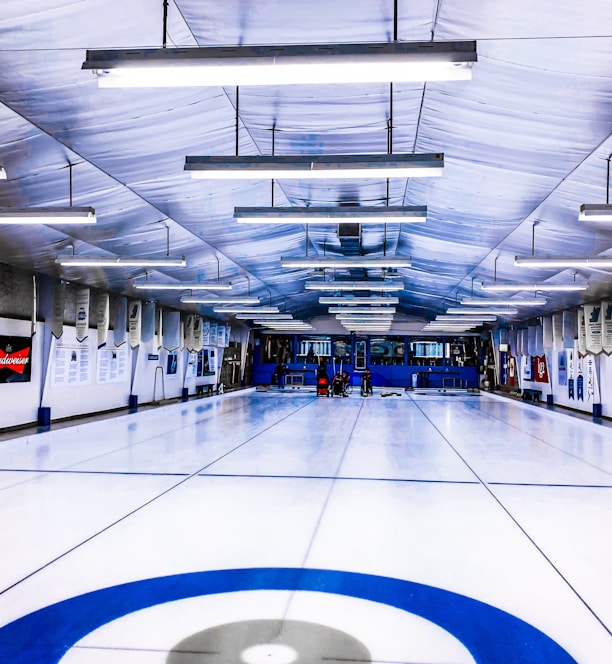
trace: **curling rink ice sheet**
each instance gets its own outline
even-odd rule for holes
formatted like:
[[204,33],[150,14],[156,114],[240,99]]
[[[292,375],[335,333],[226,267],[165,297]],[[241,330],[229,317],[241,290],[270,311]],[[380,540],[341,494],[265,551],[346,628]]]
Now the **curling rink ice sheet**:
[[0,662],[10,664],[192,664],[199,662],[261,664],[381,662],[403,664],[609,664],[612,660],[612,528],[612,429],[543,408],[486,395],[406,393],[383,397],[318,398],[312,393],[289,395],[247,390],[0,441]]

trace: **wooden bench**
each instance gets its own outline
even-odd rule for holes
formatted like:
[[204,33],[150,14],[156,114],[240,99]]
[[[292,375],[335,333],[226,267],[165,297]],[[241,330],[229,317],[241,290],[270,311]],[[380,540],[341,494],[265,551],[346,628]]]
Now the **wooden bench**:
[[541,390],[529,388],[522,389],[522,400],[527,401],[539,402],[541,398],[542,392]]

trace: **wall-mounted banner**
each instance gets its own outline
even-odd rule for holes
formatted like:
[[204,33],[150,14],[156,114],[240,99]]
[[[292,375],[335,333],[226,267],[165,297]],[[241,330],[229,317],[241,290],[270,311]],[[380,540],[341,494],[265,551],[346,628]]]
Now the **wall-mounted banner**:
[[[515,329],[510,329],[508,337],[508,341],[511,354],[515,357],[517,356],[517,333]],[[229,339],[227,344],[229,347]]]
[[537,325],[535,329],[536,330],[535,335],[535,355],[539,356],[544,354],[543,331],[543,325]]
[[142,302],[141,323],[141,339],[143,343],[151,342],[153,340],[155,333],[155,302]]
[[61,338],[63,334],[63,328],[66,292],[66,284],[60,282],[55,285],[53,296],[53,305],[50,328],[52,335],[56,338]]
[[202,328],[203,342],[203,346],[210,346],[211,344],[210,331],[210,322],[208,321],[203,321]]
[[586,344],[586,319],[585,314],[584,307],[579,307],[577,312],[578,326],[578,352],[581,357],[585,355],[587,351]]
[[568,383],[568,397],[571,401],[575,399],[575,352],[573,348],[571,349],[567,349],[567,369]]
[[126,341],[127,315],[127,299],[124,297],[119,297],[116,302],[114,322],[113,324],[114,334],[114,342],[115,346],[122,346]]
[[90,288],[80,288],[76,294],[76,339],[80,342],[84,341],[88,336],[89,320],[89,312],[90,292]]
[[180,346],[181,316],[180,312],[164,310],[163,313],[163,346],[166,350],[171,351],[177,350]]
[[97,384],[110,384],[127,382],[128,378],[127,365],[127,348],[117,349],[119,348],[105,348],[98,349],[97,376]]
[[217,327],[217,346],[221,348],[222,347],[224,347],[225,341],[225,325],[218,324]]
[[176,352],[168,353],[167,358],[166,375],[171,378],[176,378],[178,369],[178,355]]
[[185,334],[185,345],[189,353],[190,352],[194,352],[195,339],[194,336],[194,330],[195,314],[189,314],[186,316],[184,328]]
[[521,329],[521,344],[522,356],[527,357],[529,356],[529,332],[528,328]]
[[528,344],[527,349],[530,356],[536,355],[536,330],[537,326],[533,325],[529,325],[527,329],[528,333]]
[[514,355],[517,358],[522,355],[522,330],[520,330],[522,329],[516,330],[516,347]]
[[128,307],[128,334],[130,346],[132,348],[139,347],[141,340],[142,303],[138,300],[130,300]]
[[602,301],[602,350],[609,356],[612,352],[612,301],[606,300],[608,301]]
[[32,341],[31,337],[9,336],[0,336],[0,383],[29,382],[31,379],[31,353]]
[[108,331],[109,327],[109,295],[106,293],[101,293],[98,295],[97,306],[97,312],[96,316],[97,320],[97,342],[98,348],[105,346],[107,342]]
[[553,338],[553,323],[552,316],[546,316],[542,318],[543,350],[552,350],[554,345]]
[[577,370],[576,381],[576,399],[580,401],[584,401],[584,358],[579,355],[576,362]]
[[554,350],[560,351],[564,349],[563,338],[563,312],[555,312],[552,317],[553,339],[553,346]]
[[601,303],[584,305],[585,328],[586,340],[586,350],[588,353],[597,354],[601,353],[603,349],[602,344],[602,315]]
[[557,358],[557,362],[558,384],[561,386],[565,386],[567,383],[567,358],[566,351],[558,351]]
[[518,378],[516,358],[512,355],[508,355],[507,360],[508,386],[513,387],[518,387]]
[[231,326],[228,324],[226,324],[225,329],[225,336],[224,347],[229,347],[231,335]]
[[86,343],[54,341],[55,345],[52,354],[52,384],[56,387],[71,387],[88,385],[91,381],[91,370],[89,341],[84,342]]
[[203,347],[202,322],[202,317],[198,315],[194,316],[193,329],[193,340],[194,338],[193,351],[196,352],[200,352]]
[[599,385],[597,375],[597,369],[596,360],[593,355],[587,355],[584,361],[586,365],[585,371],[586,375],[586,400],[591,404],[597,404],[601,403]]
[[210,326],[210,345],[214,347],[217,346],[217,324],[215,323],[211,323]]
[[155,336],[154,345],[157,350],[161,350],[163,343],[163,318],[162,307],[156,304],[155,311]]
[[528,357],[523,363],[523,380],[528,381],[532,381],[532,358]]
[[577,315],[575,310],[567,310],[562,312],[562,329],[563,347],[567,349],[574,349],[574,342],[578,335],[577,324]]
[[546,355],[532,357],[533,363],[532,380],[536,382],[547,383],[549,382],[548,370],[547,368]]

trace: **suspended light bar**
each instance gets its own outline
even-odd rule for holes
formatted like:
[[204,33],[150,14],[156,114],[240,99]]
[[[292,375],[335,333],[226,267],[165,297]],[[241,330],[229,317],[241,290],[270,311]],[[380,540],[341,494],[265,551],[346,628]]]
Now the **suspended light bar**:
[[319,304],[333,305],[334,304],[345,305],[349,306],[366,304],[371,305],[387,305],[385,304],[395,305],[399,304],[399,298],[395,296],[377,296],[373,295],[367,296],[361,296],[344,295],[340,296],[323,296],[319,297]]
[[50,225],[87,224],[96,224],[97,222],[95,211],[92,207],[67,207],[63,208],[43,207],[37,208],[13,209],[4,209],[0,210],[0,225],[35,225],[46,224]]
[[481,314],[477,316],[467,315],[438,315],[435,320],[436,322],[440,321],[447,322],[459,322],[457,323],[466,322],[493,322],[497,320],[497,316],[488,314]]
[[584,204],[580,206],[579,220],[585,221],[608,222],[612,222],[612,205],[608,204]]
[[447,309],[446,313],[450,315],[463,315],[480,316],[483,314],[500,315],[498,316],[511,315],[516,315],[519,310],[513,307],[499,308],[469,308],[451,307]]
[[375,206],[344,205],[328,207],[234,207],[234,217],[239,224],[314,224],[356,223],[365,224],[398,223],[426,223],[427,211],[427,206]]
[[96,266],[105,267],[152,267],[169,266],[186,267],[186,257],[178,258],[174,258],[164,257],[155,259],[151,258],[101,257],[70,255],[56,257],[56,263],[61,265],[90,267]]
[[544,283],[538,284],[504,284],[495,282],[491,284],[481,283],[482,290],[499,292],[542,291],[558,292],[567,291],[582,291],[588,289],[588,284],[579,284],[575,283],[569,284],[548,284]]
[[378,282],[372,281],[336,281],[332,282],[314,281],[307,281],[305,284],[305,290],[324,290],[339,291],[343,290],[384,291],[396,291],[403,290],[404,286],[403,282],[383,281]]
[[237,313],[234,317],[238,320],[251,320],[256,318],[261,319],[265,318],[267,321],[276,320],[289,320],[293,319],[292,314],[282,313],[263,313],[260,311],[252,313]]
[[261,302],[258,297],[225,297],[208,297],[186,296],[180,297],[180,302],[185,303],[193,303],[206,305],[240,304],[245,305],[257,305]]
[[128,50],[88,50],[81,69],[94,71],[100,87],[159,87],[267,85],[337,83],[381,83],[412,81],[471,80],[473,64],[477,61],[476,41],[440,42],[393,42],[380,43],[322,44],[186,48],[167,48]]
[[346,307],[348,306],[340,307],[328,307],[328,313],[333,314],[396,314],[396,307],[384,307],[380,306],[370,307]]
[[554,267],[569,268],[573,267],[580,268],[612,268],[612,257],[560,257],[550,258],[520,257],[516,256],[514,262],[514,266],[540,268]]
[[231,290],[232,286],[231,283],[210,282],[206,283],[192,283],[164,284],[162,283],[158,284],[154,282],[142,281],[143,282],[134,283],[133,288],[141,290]]
[[323,257],[285,258],[281,258],[281,263],[282,267],[296,268],[357,268],[361,267],[368,268],[407,268],[411,267],[411,258],[383,257],[373,257],[366,255],[362,256]]
[[444,155],[439,154],[314,155],[278,156],[268,155],[246,156],[186,156],[184,169],[195,178],[218,179],[300,179],[377,178],[396,177],[400,178],[441,176],[444,164]]
[[[279,313],[278,307],[255,307],[251,308],[247,307],[236,307],[218,306],[214,306],[212,310],[216,313],[234,314],[238,313],[243,314],[254,314],[258,315]],[[254,298],[243,298],[246,299],[256,299]],[[232,300],[232,302],[236,302],[236,300]]]
[[504,305],[522,307],[529,307],[545,305],[547,301],[544,297],[535,297],[531,299],[518,300],[514,299],[500,299],[478,298],[469,297],[461,299],[461,304],[472,306],[502,306]]

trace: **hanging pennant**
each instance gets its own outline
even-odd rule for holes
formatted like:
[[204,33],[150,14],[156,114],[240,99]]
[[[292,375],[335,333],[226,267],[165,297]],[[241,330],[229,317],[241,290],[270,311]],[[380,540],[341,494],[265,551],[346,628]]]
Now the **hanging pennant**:
[[528,355],[533,356],[537,355],[536,348],[536,326],[531,324],[528,328],[528,345],[527,347],[528,351]]
[[565,386],[567,383],[567,356],[566,351],[562,350],[557,352],[557,360],[558,364],[557,368],[558,376],[558,384],[561,386]]
[[163,313],[163,346],[166,350],[171,351],[177,350],[180,346],[181,320],[181,312],[164,310]]
[[545,350],[552,350],[554,345],[553,338],[553,323],[552,316],[545,316],[542,320],[542,326],[543,348]]
[[584,356],[587,352],[586,343],[586,325],[585,312],[584,307],[579,307],[577,312],[578,322],[578,352],[580,357]]
[[50,328],[53,336],[58,339],[62,337],[63,333],[64,312],[65,308],[66,287],[65,283],[60,282],[55,285],[53,296],[53,304]]
[[109,297],[108,293],[99,293],[97,301],[97,312],[96,316],[97,322],[97,345],[99,349],[106,345],[109,326]]
[[557,312],[552,315],[552,320],[553,346],[554,350],[560,351],[564,349],[563,342],[563,312]]
[[202,318],[198,315],[194,315],[193,332],[193,352],[198,352],[202,351],[203,347],[202,322]]
[[119,297],[116,303],[115,314],[113,325],[114,335],[114,345],[117,347],[123,345],[126,341],[127,315],[127,299],[124,297]]
[[130,346],[131,348],[135,348],[139,346],[141,341],[142,309],[142,303],[138,300],[130,300],[128,307],[128,334]]
[[543,336],[543,329],[542,325],[537,325],[535,328],[535,355],[543,355],[544,351]]
[[606,300],[601,302],[602,312],[602,350],[609,356],[612,352],[612,301]]
[[203,346],[210,346],[211,344],[210,329],[210,322],[208,321],[203,321],[202,326],[203,342]]
[[225,329],[225,341],[224,345],[225,347],[229,347],[231,335],[231,326],[228,324],[226,324]]
[[80,288],[76,294],[76,337],[77,341],[82,342],[87,338],[89,325],[89,312],[90,292],[90,288]]
[[586,401],[592,405],[601,403],[596,360],[593,355],[588,355],[585,359],[586,366],[585,369],[586,395]]
[[188,314],[185,319],[184,330],[185,346],[189,352],[194,352],[195,339],[194,336],[194,326],[195,314]]
[[211,323],[210,326],[210,345],[214,347],[218,346],[217,341],[217,324],[215,323]]
[[602,315],[601,303],[584,305],[585,327],[586,351],[593,354],[597,354],[601,353],[603,349],[602,344]]
[[527,357],[529,356],[529,328],[525,328],[521,330],[521,338],[522,336],[521,346],[522,356]]
[[162,307],[156,304],[155,315],[155,346],[157,350],[160,350],[163,344],[163,318]]
[[155,302],[143,302],[142,307],[141,338],[143,343],[151,342],[155,335]]
[[568,393],[568,397],[571,401],[575,399],[575,366],[574,367],[575,349],[571,348],[567,350],[567,375]]
[[562,311],[562,335],[564,348],[569,349],[574,349],[574,342],[578,335],[577,324],[577,315],[575,310]]

